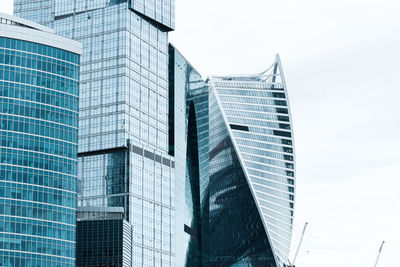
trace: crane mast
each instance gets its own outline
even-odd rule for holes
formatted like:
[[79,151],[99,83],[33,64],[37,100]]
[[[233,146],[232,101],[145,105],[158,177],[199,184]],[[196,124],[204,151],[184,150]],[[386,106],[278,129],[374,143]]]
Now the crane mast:
[[377,266],[381,252],[382,252],[383,246],[385,242],[386,241],[383,241],[380,247],[377,258],[375,263],[375,267],[377,267]]
[[295,267],[295,262],[298,254],[304,237],[308,224],[308,222],[306,222],[303,229],[299,242],[299,243],[296,250],[293,260],[292,264],[289,260],[289,266],[287,267]]

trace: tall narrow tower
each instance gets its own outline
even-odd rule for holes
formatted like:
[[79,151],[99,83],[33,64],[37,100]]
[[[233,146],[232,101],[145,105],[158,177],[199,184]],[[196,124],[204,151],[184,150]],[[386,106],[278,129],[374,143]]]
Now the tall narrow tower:
[[209,232],[205,234],[210,238],[209,261],[206,266],[259,266],[274,267],[287,265],[292,232],[295,186],[295,175],[293,135],[287,92],[279,55],[268,70],[260,74],[245,76],[214,77],[209,80],[210,90],[210,131],[210,166],[209,189]]
[[168,32],[174,29],[174,0],[44,0],[40,1],[15,0],[14,11],[16,15],[53,27],[57,33],[75,39],[83,44],[79,109],[79,149],[78,188],[78,209],[91,207],[102,208],[106,211],[113,207],[123,207],[124,219],[132,226],[132,266],[175,266],[174,247],[174,176],[175,160],[168,153]]

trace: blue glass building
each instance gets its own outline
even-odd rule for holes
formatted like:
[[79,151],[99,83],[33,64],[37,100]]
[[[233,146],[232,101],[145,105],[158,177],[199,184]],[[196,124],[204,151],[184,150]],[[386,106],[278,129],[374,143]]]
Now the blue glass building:
[[0,266],[75,266],[75,259],[77,158],[79,59],[82,52],[82,45],[72,40],[55,35],[51,29],[16,17],[0,14],[0,145],[1,152],[0,165]]
[[175,181],[176,187],[175,191],[176,209],[175,223],[176,229],[176,266],[202,266],[203,258],[203,246],[207,243],[203,242],[203,219],[207,218],[203,212],[202,203],[207,200],[207,188],[209,164],[209,154],[208,137],[209,133],[208,92],[208,87],[199,74],[174,46],[170,45],[169,50],[169,142],[170,154],[175,156]]
[[210,89],[209,132],[210,148],[209,205],[208,232],[202,233],[209,237],[209,248],[206,266],[264,266],[268,267],[285,266],[288,262],[288,257],[292,232],[294,206],[295,176],[293,134],[286,87],[279,55],[268,70],[260,74],[245,76],[212,77],[209,81]]
[[175,266],[175,158],[169,154],[168,135],[168,32],[174,29],[174,0],[14,0],[14,14],[54,28],[58,34],[77,40],[83,44],[83,54],[81,60],[81,77],[79,109],[78,188],[78,207],[124,207],[124,217],[132,226],[132,266]]
[[[295,182],[295,171],[292,127],[286,87],[279,57],[265,73],[246,76],[211,77],[207,84],[185,58],[172,46],[168,46],[168,32],[174,30],[174,0],[14,0],[14,11],[17,15],[54,28],[57,33],[83,43],[79,108],[78,189],[78,209],[83,210],[106,210],[121,209],[123,222],[128,222],[131,230],[131,257],[116,257],[103,259],[125,266],[250,266],[282,267],[287,263],[293,222]],[[89,240],[84,228],[95,227],[91,235],[106,234],[103,227],[109,224],[108,232],[115,234],[122,229],[119,222],[96,222],[103,219],[85,218],[90,213],[82,213],[81,240]],[[92,247],[88,241],[78,255],[78,266],[99,263],[100,259],[87,257]],[[121,243],[119,238],[116,243],[110,242],[110,247],[100,245],[93,250],[113,250]]]

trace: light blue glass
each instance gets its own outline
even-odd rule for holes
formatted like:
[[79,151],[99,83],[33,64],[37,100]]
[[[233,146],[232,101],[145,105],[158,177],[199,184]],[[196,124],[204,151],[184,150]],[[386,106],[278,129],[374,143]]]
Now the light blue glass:
[[0,37],[0,118],[1,122],[0,133],[1,142],[0,177],[0,266],[75,266],[76,194],[77,159],[79,55],[52,47],[30,42]]
[[132,266],[153,266],[158,263],[164,266],[175,266],[175,236],[174,232],[175,186],[175,160],[168,152],[168,32],[174,28],[174,0],[139,1],[103,0],[84,1],[78,0],[35,0],[29,1],[15,0],[14,9],[16,15],[53,27],[58,34],[77,40],[83,44],[83,54],[81,58],[79,113],[78,207],[124,207],[125,218],[132,226]]

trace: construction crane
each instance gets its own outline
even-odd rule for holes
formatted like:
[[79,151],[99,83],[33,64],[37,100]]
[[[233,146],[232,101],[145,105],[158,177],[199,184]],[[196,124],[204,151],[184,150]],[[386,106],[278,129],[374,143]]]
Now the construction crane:
[[381,252],[382,252],[383,246],[385,242],[386,241],[383,241],[380,247],[376,261],[375,266],[376,267],[377,267],[377,266]]
[[288,267],[295,267],[295,262],[300,248],[306,231],[308,224],[308,222],[306,222],[303,229],[300,239],[299,243],[296,250],[292,263],[289,260],[289,264]]

